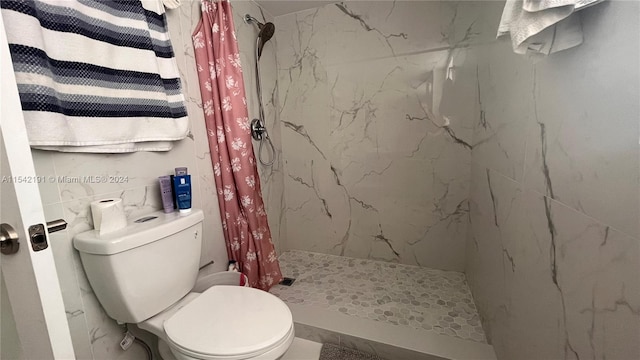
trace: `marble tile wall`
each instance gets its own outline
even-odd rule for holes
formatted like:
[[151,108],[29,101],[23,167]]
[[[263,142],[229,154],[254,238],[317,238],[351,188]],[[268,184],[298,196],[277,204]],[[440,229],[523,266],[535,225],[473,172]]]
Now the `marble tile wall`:
[[[187,138],[175,144],[174,149],[165,153],[101,154],[74,154],[32,150],[37,175],[72,178],[93,175],[117,175],[126,177],[127,181],[117,184],[68,183],[59,181],[44,183],[40,187],[46,218],[50,220],[63,217],[69,224],[68,229],[51,235],[50,240],[60,280],[75,352],[78,359],[115,360],[141,359],[145,356],[137,345],[125,352],[119,346],[124,330],[106,315],[92,291],[82,268],[78,253],[73,248],[72,241],[74,234],[93,229],[89,204],[93,200],[110,197],[121,197],[124,201],[127,215],[131,217],[161,209],[157,176],[169,174],[178,166],[187,166],[192,176],[193,206],[204,209],[205,216],[201,265],[213,261],[218,270],[224,270],[228,261],[222,231],[199,89],[191,39],[191,34],[200,18],[200,1],[182,1],[182,7],[167,11],[167,20],[187,102],[191,131]],[[242,16],[247,12],[262,20],[259,6],[247,1],[233,1],[234,18],[240,44],[246,83],[253,84],[253,45],[257,31],[242,21]],[[277,163],[273,170],[261,168],[262,185],[276,244],[281,218],[278,214],[282,195],[281,164]],[[275,116],[275,70],[264,72],[266,116]],[[264,68],[275,67],[274,47],[267,45],[262,56]],[[247,85],[247,95],[251,114],[256,115],[255,92]],[[274,121],[269,124],[274,142],[279,143],[279,128]]]
[[[581,46],[542,58],[534,59],[513,54],[508,40],[475,44],[470,49],[478,58],[477,79],[480,105],[474,121],[470,199],[470,225],[467,241],[465,270],[488,337],[500,359],[640,359],[640,287],[637,276],[640,265],[640,177],[638,136],[640,132],[640,5],[636,2],[610,1],[585,10],[581,13],[585,41]],[[495,35],[503,3],[483,2],[479,29]]]
[[[276,17],[279,105],[284,165],[286,235],[282,240],[284,248],[396,262],[442,269],[462,271],[464,264],[464,248],[468,219],[468,197],[474,113],[477,103],[474,59],[465,49],[478,36],[473,13],[460,10],[457,2],[373,1],[349,1]],[[471,71],[474,76],[462,76]]]

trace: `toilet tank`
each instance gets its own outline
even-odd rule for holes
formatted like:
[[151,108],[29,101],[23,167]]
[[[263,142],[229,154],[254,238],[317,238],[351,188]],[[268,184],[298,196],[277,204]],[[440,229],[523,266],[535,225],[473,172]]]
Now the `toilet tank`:
[[203,212],[194,208],[189,214],[181,214],[177,212],[166,214],[161,211],[146,215],[128,222],[125,228],[101,236],[98,231],[94,230],[78,234],[74,238],[74,246],[79,252],[83,267],[97,298],[110,317],[121,322],[130,323],[137,323],[159,313],[173,304],[188,293],[194,285],[198,274],[201,246]]

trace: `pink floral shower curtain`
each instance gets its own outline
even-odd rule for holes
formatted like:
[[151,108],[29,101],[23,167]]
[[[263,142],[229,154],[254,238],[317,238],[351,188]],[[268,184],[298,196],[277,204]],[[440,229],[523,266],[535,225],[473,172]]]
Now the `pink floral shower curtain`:
[[250,129],[241,65],[230,3],[226,0],[220,1],[202,0],[202,18],[193,35],[193,42],[205,117],[222,221],[229,258],[237,261],[241,271],[248,276],[250,285],[265,290],[282,280],[282,276],[272,240],[262,197],[259,179],[251,140]]

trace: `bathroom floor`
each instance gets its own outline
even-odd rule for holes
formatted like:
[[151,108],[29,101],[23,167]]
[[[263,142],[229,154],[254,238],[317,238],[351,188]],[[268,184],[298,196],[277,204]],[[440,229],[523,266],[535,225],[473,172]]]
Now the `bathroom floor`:
[[287,303],[324,308],[347,315],[440,334],[486,344],[486,339],[468,286],[463,273],[430,269],[415,266],[321,254],[294,250],[285,252],[279,258],[283,276],[297,278],[292,286],[275,285],[270,291]]

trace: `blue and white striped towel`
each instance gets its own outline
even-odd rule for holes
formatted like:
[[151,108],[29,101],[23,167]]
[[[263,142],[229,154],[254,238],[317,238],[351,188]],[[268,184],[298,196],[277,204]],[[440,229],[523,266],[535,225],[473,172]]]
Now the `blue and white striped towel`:
[[165,151],[171,149],[172,142],[186,137],[188,130],[188,120],[177,67],[166,24],[164,9],[160,0],[124,1],[70,0],[0,0],[1,7],[31,146],[35,148],[60,151],[89,152]]

